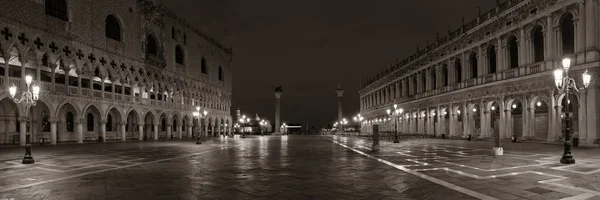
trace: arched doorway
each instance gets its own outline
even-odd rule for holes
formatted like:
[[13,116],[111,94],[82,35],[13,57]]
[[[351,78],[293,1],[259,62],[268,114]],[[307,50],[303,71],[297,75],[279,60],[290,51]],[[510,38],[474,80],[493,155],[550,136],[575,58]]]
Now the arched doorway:
[[101,113],[97,107],[93,105],[90,105],[84,112],[83,118],[84,120],[84,129],[83,140],[85,141],[92,142],[97,141],[98,137],[102,137],[100,127]]
[[[563,96],[561,100],[561,133],[557,134],[563,141],[565,136],[564,133],[565,128],[570,128],[571,137],[578,137],[579,133],[579,105],[577,96],[570,94],[568,100]],[[567,119],[570,119],[571,121],[570,125],[567,124]]]
[[[121,140],[132,140],[137,137],[135,137],[137,130],[138,132],[138,128],[137,124],[139,124],[140,117],[139,113],[135,110],[130,110],[127,116],[127,120],[125,129],[125,133],[122,133],[121,138]],[[148,115],[152,115],[150,112],[144,117],[148,117]]]
[[121,117],[121,113],[118,109],[113,107],[114,108],[111,108],[107,114],[106,125],[105,124],[106,132],[106,140],[115,140],[119,139],[121,134],[120,135],[121,130],[119,126],[120,122],[122,121]]
[[539,97],[533,97],[531,103],[530,108],[531,108],[530,112],[532,117],[530,117],[531,121],[528,125],[529,127],[529,133],[533,138],[535,140],[549,140],[549,114],[550,108],[546,102],[541,100]]
[[[60,107],[57,115],[59,121],[57,125],[57,142],[62,142],[79,141],[79,137],[76,129],[77,129],[76,125],[81,123],[80,117],[78,119],[79,114],[74,106],[70,103],[66,103]],[[80,139],[83,141],[83,138]]]

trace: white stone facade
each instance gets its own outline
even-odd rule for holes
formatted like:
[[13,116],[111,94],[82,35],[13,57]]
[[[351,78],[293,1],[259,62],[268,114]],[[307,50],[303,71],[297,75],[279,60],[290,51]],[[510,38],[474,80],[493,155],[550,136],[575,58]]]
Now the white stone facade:
[[[516,137],[523,140],[561,141],[563,136],[561,127],[567,103],[573,112],[573,133],[580,141],[580,145],[595,145],[600,129],[599,113],[600,109],[597,103],[600,98],[598,79],[600,33],[599,0],[508,0],[454,31],[449,31],[446,37],[438,37],[433,44],[429,44],[423,49],[418,49],[415,55],[391,67],[365,83],[360,91],[360,112],[366,119],[362,124],[362,132],[371,132],[373,124],[378,124],[380,130],[393,132],[395,123],[384,112],[395,104],[404,109],[404,114],[399,119],[399,132],[464,137],[469,134],[474,137],[487,138],[499,133],[502,138]],[[592,76],[592,81],[586,93],[572,95],[568,104],[563,95],[557,94],[552,73],[566,56],[572,59],[570,74],[581,87],[581,75],[587,68]]]
[[[0,14],[0,102],[0,144],[25,144],[27,121],[30,121],[32,141],[37,142],[44,137],[50,143],[96,141],[100,136],[105,140],[129,140],[183,138],[195,135],[215,135],[231,133],[232,50],[190,25],[175,14],[150,0],[0,0],[2,7]],[[27,74],[33,76],[35,85],[41,86],[40,99],[25,118],[24,106],[15,104],[8,94],[8,87],[14,85],[19,87],[17,95],[25,89],[24,78]],[[192,113],[198,105],[209,113],[205,119],[194,119]]]

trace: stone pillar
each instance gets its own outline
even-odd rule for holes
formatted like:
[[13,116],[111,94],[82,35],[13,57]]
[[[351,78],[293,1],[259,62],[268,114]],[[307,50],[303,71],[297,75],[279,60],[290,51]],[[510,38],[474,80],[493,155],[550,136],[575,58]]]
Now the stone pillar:
[[100,127],[102,139],[102,142],[105,142],[106,140],[106,125],[107,121],[104,119],[102,119],[100,123]]
[[172,125],[168,123],[166,125],[167,134],[166,136],[168,141],[171,137],[172,133]]
[[192,124],[188,124],[187,127],[188,125],[187,132],[187,138],[191,138],[193,129],[192,126],[193,128]]
[[[584,144],[586,146],[593,146],[594,142],[597,138],[600,130],[600,126],[597,122],[600,113],[599,110],[597,99],[600,99],[600,93],[594,83],[592,83],[587,91],[584,95],[585,103],[587,108],[585,114],[584,120],[588,123],[586,123],[587,136],[586,140]],[[592,79],[600,77],[596,75]],[[589,17],[588,20],[592,20]]]
[[[586,46],[585,50],[593,50],[597,48],[597,43],[598,41],[596,37],[598,35],[597,24],[597,20],[598,5],[598,1],[590,0],[585,0],[585,37],[585,42]],[[597,55],[593,56],[595,57],[586,56],[586,63],[597,59]],[[580,15],[582,14],[580,11]]]
[[83,131],[83,120],[81,119],[77,119],[75,123],[76,123],[76,127],[77,131],[76,129],[78,136],[78,143],[83,143],[84,136]]
[[211,136],[214,136],[212,137],[216,136],[215,133],[215,126],[217,125],[212,125],[211,128]]
[[53,119],[49,121],[50,123],[51,140],[51,144],[54,145],[58,144],[57,143],[57,121]]
[[158,140],[159,136],[158,138],[159,134],[159,125],[157,124],[152,125],[154,126],[154,140]]
[[26,128],[27,120],[26,118],[21,118],[19,119],[20,133],[20,146],[25,146],[26,144],[26,136],[27,132]]
[[121,130],[121,141],[126,141],[126,133],[127,135],[126,127],[127,123],[128,122],[124,121],[120,123],[121,127],[120,126]]
[[464,103],[466,104],[462,106],[462,110],[463,109],[461,113],[463,120],[462,118],[463,132],[463,136],[470,134],[473,136],[472,132],[471,132],[469,123],[472,119],[471,120],[469,116],[471,116],[467,110],[467,108],[468,104]]
[[139,138],[137,139],[142,140],[143,140],[144,136],[144,124],[138,124],[139,130]]
[[182,128],[183,124],[182,123],[178,123],[177,126],[178,138],[181,139],[183,138],[183,133],[182,133],[183,131],[182,130],[183,126]]
[[274,94],[276,99],[275,100],[276,107],[275,110],[275,133],[277,134],[281,134],[280,125],[281,127],[280,114],[280,108],[282,91],[277,89],[276,90]]
[[[342,86],[338,85],[338,88],[335,90],[338,98],[337,100],[338,108],[338,122],[341,122],[343,117],[342,104],[342,100],[343,94],[345,90],[340,87]],[[338,128],[338,132],[343,132],[343,128],[339,129]],[[343,127],[343,125],[340,125],[340,127]]]

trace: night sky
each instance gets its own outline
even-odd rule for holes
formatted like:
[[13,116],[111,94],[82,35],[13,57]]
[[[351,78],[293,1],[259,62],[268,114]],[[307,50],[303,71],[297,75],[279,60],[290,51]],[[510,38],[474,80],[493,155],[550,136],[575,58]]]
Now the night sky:
[[345,90],[343,106],[344,116],[350,120],[359,110],[359,100],[358,91],[361,79],[372,77],[376,72],[385,68],[397,59],[401,60],[415,53],[417,44],[422,48],[428,40],[433,42],[437,31],[443,37],[447,32],[449,24],[453,30],[461,26],[461,16],[465,15],[465,23],[475,19],[479,5],[483,14],[496,5],[496,0],[390,0],[368,1],[346,0],[329,1],[325,0],[304,0],[300,1],[280,0],[162,0],[165,6],[178,12],[192,24],[217,38],[234,49],[233,64],[233,112],[238,106],[244,114],[253,116],[257,113],[274,123],[274,98],[273,91],[276,86],[281,85],[284,91],[282,99],[282,122],[307,124],[311,127],[322,127],[332,123],[337,116],[337,104],[334,90],[339,82]]

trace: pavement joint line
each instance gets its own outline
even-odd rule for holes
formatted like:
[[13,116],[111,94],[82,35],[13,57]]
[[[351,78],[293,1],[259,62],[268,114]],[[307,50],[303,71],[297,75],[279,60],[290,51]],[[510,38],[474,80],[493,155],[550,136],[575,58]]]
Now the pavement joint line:
[[448,188],[468,195],[476,198],[483,199],[497,200],[497,198],[492,197],[475,191],[464,188],[459,186],[421,173],[406,168],[386,160],[375,157],[356,149],[350,147],[333,140],[329,140],[343,147],[353,151],[369,158],[380,162],[400,170],[405,172],[419,177],[437,184]]
[[114,168],[106,169],[90,172],[83,173],[69,176],[43,181],[38,182],[29,184],[6,188],[0,190],[0,193],[2,193],[14,190],[19,189],[45,184],[58,181],[70,179],[88,175],[104,172],[133,167],[137,166],[157,163],[166,161],[195,156],[215,151],[223,149],[221,148],[217,149],[214,149],[189,155],[174,157],[151,161],[143,163],[132,164],[132,165],[121,166]]
[[560,199],[563,200],[581,200],[588,199],[592,197],[596,196],[596,194],[585,193],[565,198]]
[[[569,177],[550,174],[542,172],[534,171],[513,172],[509,173],[496,175],[482,176],[448,168],[449,167],[438,167],[440,168],[417,169],[412,170],[416,172],[423,171],[436,171],[443,170],[448,172],[452,172],[461,175],[480,180],[483,179],[489,179],[507,176],[512,176],[524,174],[532,174],[543,175],[547,176],[554,177],[550,179],[537,181],[539,183],[566,189],[574,190],[584,192],[581,194],[589,194],[593,196],[600,195],[600,192],[579,187],[567,185],[556,183],[556,182],[569,179]],[[574,165],[568,165],[564,166],[552,167],[548,169],[560,168],[564,171],[583,174],[587,172],[580,172],[564,169],[565,168],[571,167]],[[577,195],[562,199],[570,199],[574,200],[581,199],[586,199],[590,197],[582,198],[590,195]],[[362,154],[366,156],[371,158],[385,161],[385,160],[369,155],[363,152]],[[351,148],[344,145],[336,141],[330,140],[331,141],[347,148]],[[408,161],[414,162],[415,159],[405,159]],[[539,162],[547,162],[549,161],[544,161],[532,159]],[[359,152],[359,150],[351,149],[356,152]],[[543,165],[538,165],[534,167],[539,167]],[[544,154],[536,154],[539,155],[546,155]],[[463,148],[462,146],[457,148]],[[600,171],[600,170],[593,170],[595,171]],[[421,163],[416,163],[422,165]],[[436,161],[438,160],[432,159]]]

